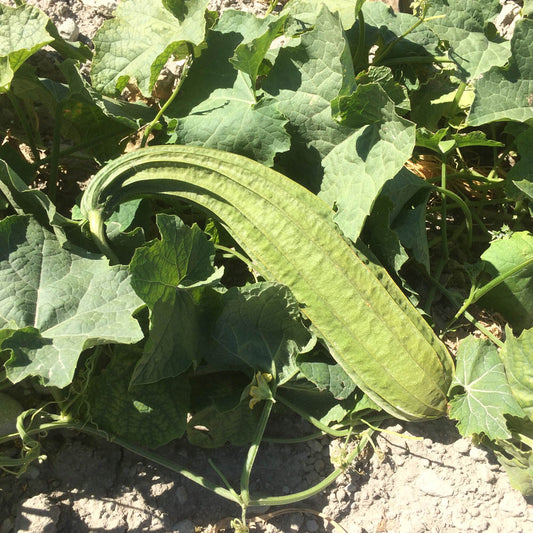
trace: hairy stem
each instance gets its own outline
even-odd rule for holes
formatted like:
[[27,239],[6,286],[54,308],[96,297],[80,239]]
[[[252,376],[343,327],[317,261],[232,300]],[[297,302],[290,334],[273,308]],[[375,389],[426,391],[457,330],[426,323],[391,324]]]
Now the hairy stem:
[[141,142],[141,147],[145,146],[148,140],[149,135],[153,129],[159,122],[166,110],[177,96],[187,76],[193,60],[192,46],[189,43],[189,55],[188,55],[178,82],[174,90],[171,95],[161,108],[153,120],[149,123],[144,132]]

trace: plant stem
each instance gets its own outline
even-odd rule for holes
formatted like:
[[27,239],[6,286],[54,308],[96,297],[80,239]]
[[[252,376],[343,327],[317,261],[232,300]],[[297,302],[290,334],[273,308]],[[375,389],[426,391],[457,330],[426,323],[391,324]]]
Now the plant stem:
[[[323,491],[341,475],[345,470],[346,466],[342,466],[335,469],[333,472],[320,482],[306,490],[283,496],[266,497],[248,501],[250,506],[270,506],[285,505],[295,503],[313,496]],[[370,428],[361,433],[361,439],[355,448],[347,456],[344,463],[349,464],[360,454],[369,441],[374,431]]]
[[105,232],[105,226],[101,211],[99,210],[92,210],[88,215],[89,227],[94,241],[101,252],[109,259],[112,264],[118,264],[120,261],[108,244]]
[[[488,338],[495,344],[501,348],[505,344],[499,339],[486,328],[472,315],[468,311],[464,311],[465,318]],[[430,276],[423,270],[425,276],[434,286],[437,289],[455,306],[460,306],[459,301],[455,295],[431,276]]]
[[441,18],[445,15],[439,16],[430,17],[426,19],[426,12],[430,4],[426,3],[423,8],[423,10],[418,20],[407,30],[401,35],[390,41],[388,45],[380,52],[377,53],[372,64],[377,65],[387,56],[395,45],[402,39],[403,39],[412,32],[420,25],[427,20],[432,20],[437,18]]
[[253,269],[254,267],[253,263],[248,257],[244,255],[232,248],[227,247],[219,244],[215,244],[215,249],[228,253],[237,258],[243,262],[247,265],[249,269]]
[[50,172],[48,180],[48,194],[51,200],[55,201],[58,185],[59,161],[60,146],[61,136],[60,132],[61,128],[62,113],[63,109],[61,103],[58,103],[54,115],[54,125],[52,146],[50,158]]
[[380,61],[384,64],[389,65],[401,64],[418,63],[422,64],[425,63],[453,63],[453,61],[445,56],[407,56],[405,57],[398,57],[387,59]]
[[510,277],[522,270],[533,264],[533,256],[506,272],[501,274],[481,287],[473,289],[468,297],[449,323],[449,327],[464,313],[469,306],[475,303],[491,290],[493,289]]
[[145,146],[148,140],[149,135],[161,118],[166,110],[177,96],[187,76],[193,60],[192,46],[189,43],[189,52],[178,82],[174,90],[171,95],[161,108],[154,118],[147,126],[143,134],[141,142],[141,148]]
[[459,196],[451,191],[444,188],[445,187],[434,186],[434,189],[440,192],[441,195],[446,196],[454,200],[460,208],[465,216],[465,222],[467,230],[467,244],[470,249],[472,242],[472,230],[473,224],[472,219],[472,215],[465,201]]
[[27,116],[23,111],[19,104],[18,99],[9,89],[6,93],[21,123],[25,132],[28,142],[29,147],[36,162],[40,162],[40,156],[35,137],[33,127],[28,123]]
[[462,97],[467,86],[466,82],[460,82],[457,90],[454,96],[454,98],[450,105],[450,109],[447,117],[452,117],[459,111],[460,107],[459,108],[460,101]]
[[361,8],[358,13],[358,23],[359,33],[357,49],[355,56],[353,61],[356,74],[359,72],[368,68],[368,54],[366,48],[366,34],[364,16]]
[[[241,489],[240,496],[241,506],[243,510],[243,522],[245,523],[245,513],[250,501],[249,485],[251,473],[259,448],[261,442],[263,438],[264,432],[273,407],[273,401],[266,399],[262,413],[254,434],[241,475]],[[273,399],[275,397],[277,388],[275,363],[273,361],[272,368],[272,377],[273,375],[271,390]]]
[[277,5],[278,4],[278,0],[271,0],[268,8],[265,14],[265,16],[267,16],[271,14]]
[[[91,426],[82,424],[71,420],[58,420],[53,422],[42,424],[38,427],[27,431],[28,435],[59,429],[68,429],[105,439],[106,441],[114,443],[146,459],[181,475],[199,485],[230,501],[240,504],[239,500],[234,491],[221,487],[206,479],[201,475],[195,474],[183,466],[154,452],[128,442],[119,437],[111,437],[104,431]],[[0,443],[8,437],[17,438],[19,434],[13,434],[0,439]]]

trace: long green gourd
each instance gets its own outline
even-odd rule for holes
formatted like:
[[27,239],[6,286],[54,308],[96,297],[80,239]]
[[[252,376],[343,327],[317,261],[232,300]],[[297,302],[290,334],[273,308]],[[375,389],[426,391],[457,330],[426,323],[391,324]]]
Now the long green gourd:
[[342,236],[332,220],[332,211],[315,195],[286,177],[252,160],[230,153],[198,147],[173,145],[144,148],[120,157],[100,170],[90,183],[82,198],[81,209],[100,248],[112,258],[112,253],[105,239],[104,221],[122,202],[141,197],[177,197],[197,204],[218,218],[253,261],[254,267],[265,279],[288,285],[301,306],[302,313],[310,320],[315,332],[328,346],[333,356],[358,386],[386,411],[402,419],[438,418],[446,413],[446,396],[453,374],[453,362],[445,347],[382,267],[371,262],[354,249]]

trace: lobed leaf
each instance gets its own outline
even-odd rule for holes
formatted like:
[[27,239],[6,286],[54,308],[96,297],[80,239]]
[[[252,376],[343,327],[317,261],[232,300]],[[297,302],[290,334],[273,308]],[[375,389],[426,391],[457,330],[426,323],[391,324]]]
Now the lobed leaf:
[[524,330],[519,338],[515,338],[512,333],[508,328],[506,334],[506,341],[500,353],[506,372],[510,387],[513,395],[528,417],[533,421],[533,329]]
[[[450,388],[450,407],[449,416],[459,421],[457,426],[462,435],[466,436],[484,434],[491,439],[506,439],[511,437],[511,433],[507,427],[505,415],[523,416],[523,412],[513,396],[506,375],[504,367],[499,357],[497,349],[490,341],[478,339],[470,336],[461,342],[457,355],[456,376]],[[457,389],[464,391],[459,393]]]
[[212,343],[208,350],[207,359],[215,368],[226,369],[232,368],[268,372],[272,372],[272,363],[276,364],[280,384],[289,379],[296,371],[294,360],[297,354],[307,351],[314,340],[308,329],[302,323],[298,304],[287,287],[277,284],[262,282],[239,288],[231,288],[223,297],[223,308],[214,328]]
[[[236,69],[231,62],[236,50],[251,43],[256,39],[271,39],[276,28],[275,18],[258,19],[251,14],[229,10],[222,15],[216,27],[207,35],[207,48],[193,64],[180,92],[180,96],[166,113],[169,118],[178,118],[171,142],[215,148],[247,156],[269,166],[273,166],[275,154],[290,149],[290,137],[285,128],[287,120],[279,111],[275,99],[268,97],[257,98],[255,91],[256,80],[251,81],[248,73]],[[253,53],[255,64],[262,60],[266,51],[264,47]],[[240,68],[246,70],[240,61]]]
[[380,86],[374,83],[357,87],[356,91],[349,96],[343,110],[343,121],[354,126],[363,122],[371,122],[367,127],[361,127],[330,151],[323,161],[324,177],[319,195],[328,205],[336,208],[335,220],[345,235],[353,241],[358,238],[366,218],[372,209],[375,199],[384,184],[398,173],[411,155],[415,144],[415,124],[396,115],[394,103]]
[[511,56],[506,67],[495,66],[488,71],[475,83],[475,96],[466,125],[475,126],[497,121],[517,121],[533,123],[533,68],[531,64],[531,58],[533,54],[533,20],[523,19],[516,22],[514,34],[511,40]]
[[11,357],[5,364],[8,378],[15,383],[29,376],[38,376],[45,385],[63,388],[71,382],[82,350],[104,343],[133,343],[142,339],[143,335],[136,321],[131,314],[143,304],[131,287],[127,268],[120,266],[109,267],[108,260],[81,250],[69,250],[62,248],[56,237],[38,224],[33,218],[26,216],[12,216],[0,221],[0,328],[13,331],[2,343],[2,348],[11,351]]
[[508,277],[501,283],[487,293],[479,302],[485,306],[502,314],[515,329],[521,330],[533,326],[533,265],[531,261],[533,254],[533,235],[528,232],[515,232],[509,238],[494,240],[481,256],[485,269],[493,279],[500,275],[506,275],[515,269],[520,269]]
[[427,15],[435,18],[424,23],[430,28],[448,45],[448,55],[456,64],[458,68],[457,76],[464,81],[476,79],[493,67],[502,67],[507,61],[510,54],[509,43],[498,37],[489,38],[485,27],[489,21],[495,18],[500,9],[499,0],[432,0]]
[[169,57],[173,55],[182,56],[187,53],[186,42],[197,46],[205,39],[205,23],[204,14],[209,0],[182,0],[170,3],[159,0],[123,0],[118,6],[114,18],[106,21],[94,36],[95,53],[91,69],[92,82],[95,89],[105,94],[114,94],[123,90],[131,78],[135,80],[140,90],[145,96],[149,96],[161,71]]
[[150,324],[150,331],[143,354],[136,367],[133,377],[133,383],[153,383],[165,378],[177,376],[189,368],[192,363],[198,360],[199,347],[203,333],[201,323],[201,309],[195,296],[194,289],[212,284],[222,276],[222,270],[215,271],[213,264],[214,254],[214,246],[197,226],[190,228],[175,216],[160,214],[156,218],[162,239],[153,241],[145,246],[136,250],[130,265],[132,287],[147,304],[151,311]]
[[116,346],[113,351],[110,362],[101,373],[90,377],[87,391],[86,404],[90,421],[106,432],[120,437],[129,442],[134,442],[144,446],[155,448],[181,437],[185,432],[189,402],[190,387],[187,380],[183,378],[166,379],[154,385],[130,386],[131,377],[139,355],[139,349],[134,347]]
[[5,5],[0,5],[0,93],[9,90],[14,74],[30,56],[47,44],[51,43],[54,39],[46,29],[49,19],[44,13],[34,6],[24,4],[13,8]]

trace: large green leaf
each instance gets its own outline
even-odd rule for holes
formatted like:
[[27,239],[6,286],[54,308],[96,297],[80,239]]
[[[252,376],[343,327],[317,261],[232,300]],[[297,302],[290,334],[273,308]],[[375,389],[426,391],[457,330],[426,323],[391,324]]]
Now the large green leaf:
[[533,326],[533,264],[531,260],[533,256],[533,235],[528,232],[515,232],[509,238],[493,241],[481,257],[487,272],[494,278],[499,275],[507,275],[516,269],[517,271],[487,293],[480,301],[485,306],[502,314],[507,321],[515,328],[519,330]]
[[302,323],[298,304],[286,286],[264,282],[238,288],[232,288],[224,296],[224,307],[217,321],[213,335],[213,343],[208,349],[208,359],[214,366],[222,369],[241,368],[271,372],[273,361],[278,369],[280,383],[295,373],[294,359],[297,354],[305,351],[312,340],[310,332]]
[[391,274],[398,273],[403,264],[408,260],[408,255],[401,243],[398,234],[390,228],[391,222],[390,215],[393,205],[392,201],[386,196],[380,195],[376,200],[371,213],[366,220],[361,237],[365,243],[369,243],[369,246],[380,262]]
[[499,462],[502,464],[509,477],[510,484],[515,489],[520,491],[525,496],[533,496],[533,451],[521,449],[508,441],[499,441],[498,443],[504,453],[497,450],[495,452]]
[[343,105],[342,118],[343,122],[357,127],[361,122],[371,122],[368,126],[360,128],[329,152],[323,161],[324,171],[324,178],[319,196],[332,207],[337,209],[335,220],[345,235],[355,242],[379,192],[385,183],[396,175],[410,156],[415,144],[415,125],[396,114],[394,103],[377,83],[358,86],[354,94],[343,98],[348,101]]
[[458,420],[458,428],[462,435],[484,434],[491,439],[505,439],[510,438],[511,434],[507,427],[505,415],[523,416],[523,412],[511,392],[504,368],[496,348],[490,341],[468,337],[461,342],[457,355],[457,365],[455,378],[450,389],[450,417]]
[[0,93],[8,91],[14,74],[32,54],[55,39],[45,30],[49,20],[47,16],[37,8],[32,6],[24,4],[14,8],[0,4]]
[[320,160],[353,131],[332,119],[330,102],[341,94],[350,94],[355,87],[354,74],[350,52],[338,15],[331,13],[323,6],[313,30],[303,35],[299,45],[281,49],[274,65],[263,85],[263,89],[279,102],[278,108],[290,123],[289,127],[293,142],[291,151],[295,160],[293,165],[299,169],[301,174],[309,173],[320,174]]
[[280,33],[285,22],[286,16],[261,19],[258,20],[262,21],[269,22],[265,32],[249,41],[246,40],[238,45],[233,56],[230,60],[234,67],[248,75],[253,93],[255,92],[259,70],[264,59],[273,41]]
[[116,346],[112,352],[110,362],[101,373],[90,377],[85,406],[88,410],[88,418],[101,429],[112,435],[118,436],[129,442],[134,442],[143,446],[154,447],[161,446],[183,435],[186,429],[190,388],[187,380],[182,378],[167,379],[155,384],[130,387],[131,376],[139,357],[139,349],[135,347]]
[[251,410],[248,398],[243,398],[237,405],[226,410],[219,409],[215,403],[196,413],[189,420],[187,426],[187,438],[192,445],[207,448],[218,447],[228,443],[238,446],[242,446],[251,442],[261,411],[260,407]]
[[301,373],[306,379],[310,381],[320,390],[328,390],[336,400],[344,400],[350,396],[355,390],[355,384],[341,366],[333,360],[321,346],[319,347],[308,354],[302,354],[297,357],[296,363]]
[[475,83],[475,98],[467,121],[467,125],[476,126],[491,122],[512,120],[533,123],[533,105],[532,101],[533,87],[533,68],[531,58],[533,54],[533,20],[523,19],[516,23],[514,34],[511,41],[511,49],[512,55],[506,68],[494,67]]
[[347,30],[352,27],[356,19],[358,13],[364,1],[358,0],[355,3],[354,0],[293,0],[287,3],[282,12],[288,14],[297,19],[309,25],[314,25],[319,17],[322,5],[326,6],[331,13],[337,12],[344,28]]
[[263,48],[253,51],[254,67],[245,68],[244,60],[237,61],[240,70],[235,69],[230,61],[234,61],[234,55],[243,46],[253,46],[254,39],[264,39],[268,42],[276,28],[274,18],[258,19],[249,13],[230,11],[224,13],[214,31],[210,32],[207,39],[207,48],[194,63],[180,92],[180,96],[167,112],[168,117],[178,117],[172,141],[185,144],[211,147],[247,156],[269,166],[273,166],[275,154],[289,150],[290,138],[285,128],[287,120],[278,110],[276,100],[270,97],[264,97],[258,102],[254,91],[256,79],[251,82],[250,76],[256,76],[255,67],[267,51]]
[[203,334],[201,322],[201,309],[194,289],[211,284],[222,276],[222,270],[215,271],[213,264],[214,254],[214,246],[197,226],[190,228],[175,216],[160,214],[156,218],[162,239],[153,241],[144,247],[137,249],[130,265],[132,277],[131,283],[136,292],[147,304],[151,311],[151,326],[144,353],[137,366],[133,376],[133,383],[151,383],[181,374],[199,357],[199,349]]
[[[432,188],[427,182],[414,174],[404,167],[395,177],[384,185],[381,195],[387,197],[392,203],[392,209],[390,214],[391,229],[398,235],[401,245],[410,250],[413,258],[426,267],[429,273],[430,266],[429,251],[426,224],[427,204]],[[373,242],[369,240],[369,245],[373,250]]]
[[142,103],[131,103],[105,97],[96,92],[81,75],[73,60],[66,60],[58,66],[67,81],[66,85],[47,78],[39,78],[36,73],[28,69],[20,70],[13,80],[12,87],[13,93],[28,104],[33,106],[39,112],[38,120],[47,123],[61,117],[55,124],[55,128],[60,128],[62,138],[69,144],[78,144],[91,154],[102,160],[117,156],[121,153],[125,143],[123,140],[138,129],[140,123],[149,122],[155,115],[155,111]]
[[133,343],[142,339],[142,332],[131,314],[143,304],[131,287],[127,268],[120,266],[110,267],[107,259],[81,251],[70,251],[61,247],[55,236],[42,227],[32,218],[25,216],[13,216],[3,220],[0,224],[0,328],[15,330],[2,344],[2,348],[11,350],[12,356],[6,364],[7,374],[11,381],[17,382],[28,376],[39,376],[45,385],[63,387],[71,382],[81,350],[104,343]]
[[430,28],[444,41],[449,45],[448,54],[458,67],[458,76],[465,81],[476,79],[492,67],[499,67],[505,64],[510,54],[509,43],[498,38],[490,39],[485,25],[496,16],[500,9],[499,0],[432,0],[427,15],[435,18],[424,23]]
[[112,94],[123,89],[131,78],[134,78],[143,95],[149,96],[162,69],[169,57],[174,54],[178,56],[188,52],[184,43],[199,45],[205,38],[205,23],[204,14],[209,0],[178,0],[170,4],[161,0],[125,0],[119,3],[114,18],[105,22],[93,38],[95,46],[95,54],[91,70],[91,76],[94,87],[103,93]]
[[[396,13],[387,5],[383,2],[366,2],[362,9],[365,22],[365,36],[367,49],[377,44],[381,49],[391,47],[382,61],[386,64],[388,59],[394,59],[398,61],[402,58],[439,55],[439,40],[435,33],[428,28],[427,24],[418,25],[413,31],[409,31],[420,20],[411,14],[405,13]],[[359,38],[358,33],[359,29],[357,24],[350,36],[350,42],[357,43]]]
[[501,351],[500,355],[504,365],[513,395],[532,422],[533,420],[533,329],[522,331],[521,337],[515,338],[510,330],[507,330],[505,345]]

